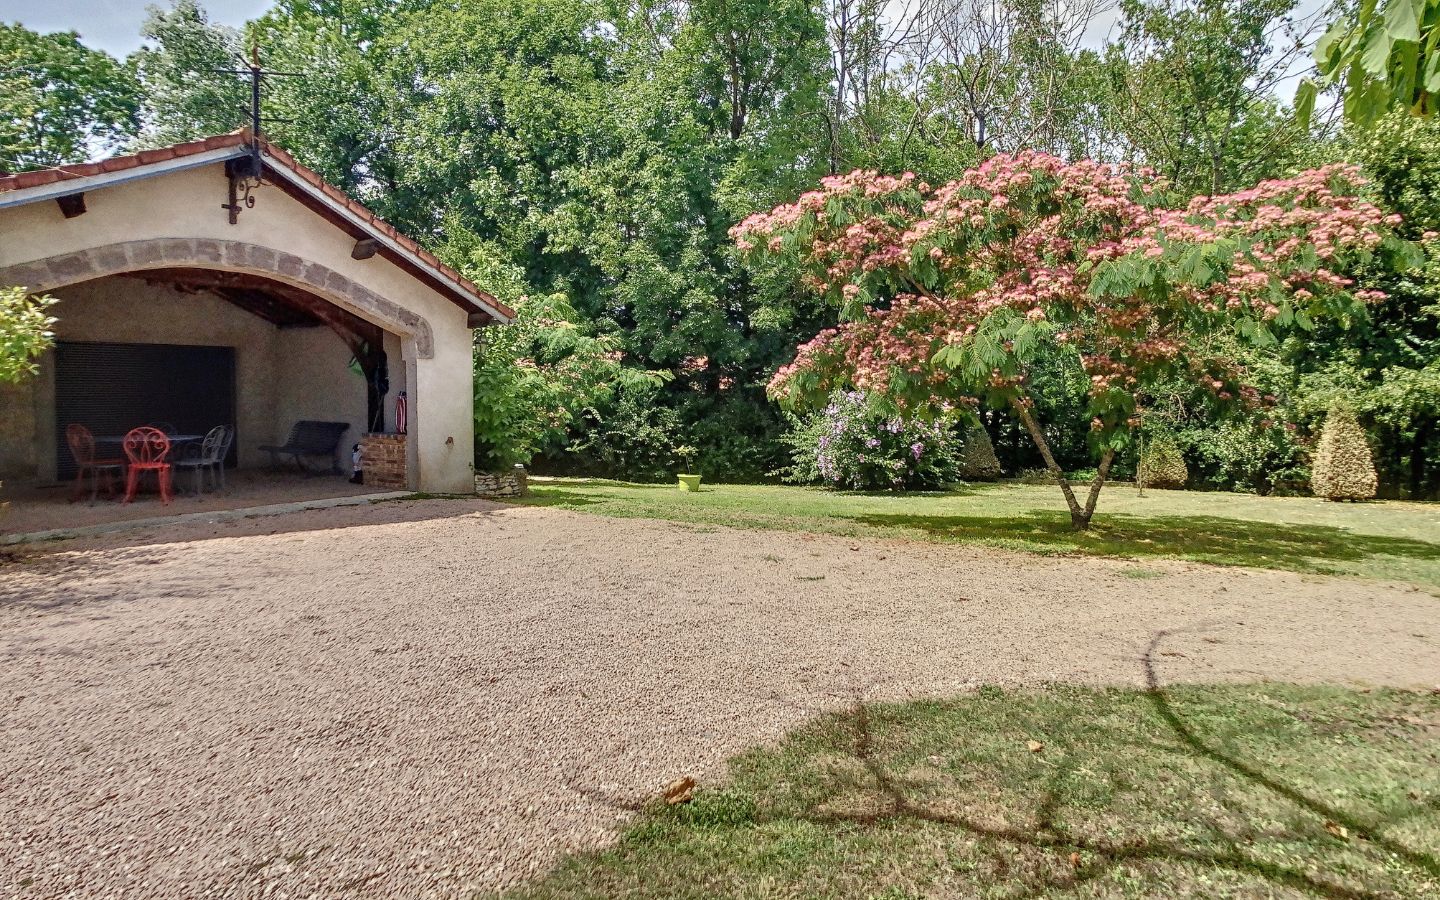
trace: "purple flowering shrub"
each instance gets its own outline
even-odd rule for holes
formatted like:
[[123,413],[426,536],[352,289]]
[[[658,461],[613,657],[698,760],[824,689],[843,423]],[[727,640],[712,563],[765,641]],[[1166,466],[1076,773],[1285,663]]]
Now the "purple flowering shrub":
[[958,479],[961,440],[952,422],[946,420],[928,421],[902,417],[858,391],[834,393],[824,411],[796,420],[788,439],[794,464],[782,472],[787,482],[820,483],[837,489],[870,490],[938,489]]

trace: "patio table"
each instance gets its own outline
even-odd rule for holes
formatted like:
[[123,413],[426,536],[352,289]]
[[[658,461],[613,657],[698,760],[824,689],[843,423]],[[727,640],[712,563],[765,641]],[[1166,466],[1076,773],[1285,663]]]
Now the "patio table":
[[[174,457],[179,448],[187,444],[203,441],[205,435],[177,433],[166,435],[171,444],[170,459]],[[101,435],[94,438],[97,445],[112,445],[117,448],[112,456],[123,459],[123,454],[119,449],[124,441],[126,435]]]
[[[174,446],[203,440],[205,435],[195,434],[177,434],[166,434],[172,446],[172,453]],[[97,443],[104,443],[122,445],[126,435],[104,435],[94,437]]]

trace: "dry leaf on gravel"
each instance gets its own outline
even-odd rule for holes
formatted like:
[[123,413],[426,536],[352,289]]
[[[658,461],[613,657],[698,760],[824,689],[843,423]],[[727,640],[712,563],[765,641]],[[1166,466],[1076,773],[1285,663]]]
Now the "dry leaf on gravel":
[[692,799],[696,782],[692,777],[686,776],[669,783],[664,790],[663,795],[667,804],[674,805],[687,802]]

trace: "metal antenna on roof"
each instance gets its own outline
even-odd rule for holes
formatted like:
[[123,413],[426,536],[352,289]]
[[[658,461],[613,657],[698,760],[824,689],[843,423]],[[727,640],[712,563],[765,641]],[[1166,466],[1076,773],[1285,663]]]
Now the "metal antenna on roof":
[[258,141],[262,136],[262,123],[267,122],[286,122],[290,120],[262,116],[261,87],[265,78],[278,77],[305,78],[305,73],[287,72],[264,69],[261,64],[258,44],[252,44],[249,61],[236,57],[244,68],[211,70],[217,73],[243,76],[249,81],[250,93],[250,103],[246,111],[252,136]]
[[271,77],[305,77],[303,73],[285,72],[262,69],[258,44],[252,44],[250,60],[246,63],[242,58],[243,69],[216,69],[215,73],[245,76],[249,79],[250,97],[248,113],[250,137],[250,152],[246,157],[227,161],[226,172],[230,182],[229,202],[221,206],[228,211],[230,224],[236,224],[241,207],[253,208],[255,201],[252,191],[263,182],[262,145],[262,122],[284,122],[289,120],[262,117],[261,88],[264,79]]

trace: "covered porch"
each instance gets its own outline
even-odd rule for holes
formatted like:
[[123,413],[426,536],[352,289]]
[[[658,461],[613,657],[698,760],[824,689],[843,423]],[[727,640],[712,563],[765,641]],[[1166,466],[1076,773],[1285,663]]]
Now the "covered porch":
[[[12,503],[0,531],[14,533],[157,514],[156,482],[123,510],[102,491],[97,502],[89,502],[96,478],[77,469],[78,460],[67,441],[67,430],[79,425],[96,438],[96,457],[123,458],[119,438],[136,426],[158,425],[175,440],[170,453],[175,461],[198,454],[200,437],[221,425],[232,430],[233,438],[223,461],[225,488],[219,491],[219,472],[199,473],[193,467],[172,469],[174,494],[193,510],[348,495],[377,489],[349,485],[351,449],[365,434],[393,429],[394,401],[406,384],[403,364],[391,377],[389,359],[401,359],[401,337],[303,289],[256,274],[177,265],[92,279],[57,289],[55,347],[43,357],[37,377],[0,389],[0,472],[6,483],[0,495]],[[333,456],[303,458],[307,472],[283,456],[278,467],[264,446],[284,445],[295,423],[322,421],[343,429]],[[82,501],[71,504],[76,476],[83,476]],[[342,475],[333,472],[332,459],[341,463]]]

